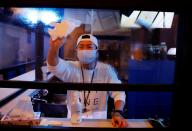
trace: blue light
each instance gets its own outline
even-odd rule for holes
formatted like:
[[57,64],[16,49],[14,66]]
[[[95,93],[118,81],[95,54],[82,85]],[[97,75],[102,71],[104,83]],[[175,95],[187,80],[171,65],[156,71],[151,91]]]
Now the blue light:
[[55,22],[59,20],[59,16],[57,16],[57,14],[55,12],[51,11],[42,11],[40,15],[40,18],[39,18],[43,23],[47,25],[51,23],[51,22]]
[[37,23],[39,18],[38,17],[38,11],[34,9],[31,9],[27,10],[25,14],[27,15],[23,16],[26,21],[30,23],[35,24]]
[[61,19],[61,15],[60,17],[58,13],[57,15],[58,11],[57,13],[54,9],[44,8],[27,8],[23,9],[20,13],[20,18],[27,23],[32,25],[36,24],[40,21],[44,23],[45,25],[49,25],[52,22],[56,22],[60,20]]

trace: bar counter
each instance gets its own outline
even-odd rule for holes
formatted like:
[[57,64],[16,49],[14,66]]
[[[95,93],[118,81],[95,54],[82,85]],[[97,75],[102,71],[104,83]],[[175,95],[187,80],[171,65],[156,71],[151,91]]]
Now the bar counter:
[[[52,126],[69,127],[86,127],[90,128],[88,127],[97,128],[113,128],[111,121],[111,119],[83,119],[81,123],[79,124],[72,124],[70,121],[70,119],[64,118],[54,118],[46,117],[42,117],[41,120],[40,126]],[[128,128],[152,128],[152,125],[145,119],[128,119]]]
[[[79,124],[72,124],[69,118],[63,118],[45,117],[41,117],[41,121],[39,125],[40,126],[34,126],[34,128],[50,128],[52,129],[53,127],[64,128],[78,127],[93,128],[114,128],[112,125],[111,119],[83,119],[81,123]],[[16,104],[19,100],[26,96],[28,96],[36,90],[34,89],[29,89],[27,90],[16,98],[12,100],[1,108],[0,109],[1,113],[3,114],[7,114]],[[128,128],[153,128],[151,124],[145,119],[128,119]],[[35,73],[33,69],[32,71],[26,73],[20,76],[16,77],[10,80],[19,80],[34,81],[35,77]]]

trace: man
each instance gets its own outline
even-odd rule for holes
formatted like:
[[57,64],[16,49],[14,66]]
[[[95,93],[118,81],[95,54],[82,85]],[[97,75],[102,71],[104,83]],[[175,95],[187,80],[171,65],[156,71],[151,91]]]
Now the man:
[[[88,34],[84,34],[78,38],[76,48],[78,61],[65,61],[58,57],[59,49],[64,43],[65,39],[59,39],[59,38],[54,41],[50,40],[50,46],[48,54],[48,69],[56,76],[60,79],[65,82],[69,82],[90,83],[121,83],[112,67],[106,64],[97,61],[98,55],[98,42],[96,38],[92,35]],[[91,111],[93,115],[93,118],[98,119],[107,119],[107,96],[110,95],[114,100],[115,110],[112,116],[112,122],[113,126],[123,127],[127,127],[127,121],[123,118],[122,113],[124,107],[125,101],[125,92],[117,91],[80,91],[80,101],[83,107],[83,114],[85,115],[86,113]],[[70,104],[74,98],[70,95],[72,91],[68,92],[69,97],[68,99],[69,117],[70,115]],[[94,115],[95,112],[100,112],[101,114]]]

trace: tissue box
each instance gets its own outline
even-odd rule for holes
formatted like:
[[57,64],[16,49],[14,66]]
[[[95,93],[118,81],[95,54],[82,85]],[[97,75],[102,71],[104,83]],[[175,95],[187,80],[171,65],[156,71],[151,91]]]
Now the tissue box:
[[9,117],[9,114],[3,116],[3,118],[2,118],[0,123],[4,125],[18,125],[33,126],[38,126],[40,123],[40,114],[42,113],[38,112],[34,112],[34,118],[25,118],[11,117],[13,118]]

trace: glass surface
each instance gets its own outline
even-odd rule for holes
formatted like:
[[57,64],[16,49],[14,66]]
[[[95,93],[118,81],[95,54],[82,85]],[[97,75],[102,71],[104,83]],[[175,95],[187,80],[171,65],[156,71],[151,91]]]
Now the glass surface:
[[[113,67],[118,78],[122,83],[139,84],[170,84],[174,83],[174,76],[176,52],[176,39],[178,19],[178,15],[173,12],[153,11],[127,10],[128,11],[114,10],[90,9],[56,8],[0,8],[0,38],[0,79],[8,80],[29,72],[36,69],[40,72],[38,76],[33,75],[21,78],[20,80],[27,81],[28,79],[42,81],[48,79],[48,72],[46,62],[49,49],[49,44],[50,36],[47,30],[55,28],[51,22],[60,22],[64,20],[67,20],[80,25],[79,27],[73,28],[72,32],[67,35],[67,39],[65,45],[60,50],[59,56],[67,61],[77,61],[76,44],[79,36],[85,33],[93,34],[98,40],[98,60]],[[97,81],[100,83],[106,83],[99,80]],[[41,77],[38,79],[35,77]],[[171,51],[172,53],[167,53]]]

